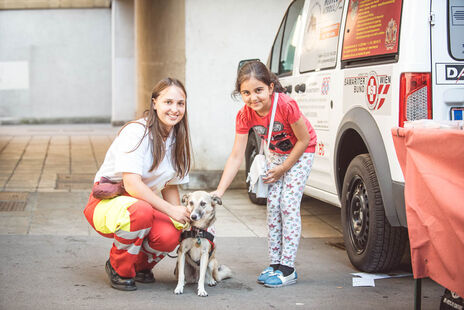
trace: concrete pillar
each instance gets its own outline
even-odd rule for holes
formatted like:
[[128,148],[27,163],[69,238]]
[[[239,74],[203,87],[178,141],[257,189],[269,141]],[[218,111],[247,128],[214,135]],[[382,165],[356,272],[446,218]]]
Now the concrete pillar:
[[134,0],[113,0],[112,5],[112,101],[111,122],[115,125],[120,125],[135,118],[136,114],[135,65],[135,38],[134,15]]
[[185,0],[135,0],[135,7],[136,73],[136,84],[137,116],[141,116],[143,112],[149,106],[152,88],[159,80],[165,77],[173,77],[185,82]]

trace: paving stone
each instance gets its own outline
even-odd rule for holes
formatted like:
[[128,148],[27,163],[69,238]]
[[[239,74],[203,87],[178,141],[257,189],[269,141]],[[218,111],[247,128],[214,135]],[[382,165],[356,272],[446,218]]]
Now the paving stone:
[[341,221],[341,217],[340,213],[336,213],[334,214],[324,214],[317,216],[320,219],[331,226],[332,227],[340,232],[344,231],[343,230],[342,224]]
[[[27,235],[30,221],[30,215],[24,216],[5,216],[4,214],[0,214],[0,235],[9,235],[7,234],[16,235]],[[7,213],[6,211],[1,213]]]
[[335,237],[339,237],[343,235],[339,232],[325,223],[320,221],[317,217],[313,216],[302,216],[302,236],[305,238],[320,238]]
[[64,210],[51,209],[43,210],[40,209],[35,211],[31,222],[29,235],[70,235],[77,236],[81,235],[88,236],[88,224],[81,210],[67,208]]

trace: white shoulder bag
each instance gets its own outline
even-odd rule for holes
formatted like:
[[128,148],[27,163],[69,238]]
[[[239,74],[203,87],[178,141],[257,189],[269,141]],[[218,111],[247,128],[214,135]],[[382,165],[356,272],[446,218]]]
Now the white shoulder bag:
[[[257,198],[267,198],[268,192],[268,188],[269,184],[264,183],[262,178],[266,176],[267,168],[267,163],[265,154],[263,154],[263,143],[261,143],[260,150],[259,154],[255,156],[251,165],[246,181],[249,182],[249,187],[248,191],[255,194]],[[274,120],[279,94],[275,93],[270,123],[268,131],[268,137],[267,144],[266,153],[268,153],[273,129]]]

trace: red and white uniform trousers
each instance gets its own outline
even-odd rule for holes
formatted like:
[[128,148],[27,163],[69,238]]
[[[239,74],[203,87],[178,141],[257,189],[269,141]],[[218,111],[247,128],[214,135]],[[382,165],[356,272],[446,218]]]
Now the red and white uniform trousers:
[[95,198],[91,194],[84,212],[85,216],[90,224],[97,232],[105,237],[114,239],[113,245],[110,252],[110,264],[121,277],[134,278],[137,271],[150,270],[168,253],[174,250],[178,244],[181,231],[175,228],[170,218],[165,214],[156,210],[148,203],[142,200],[137,199],[128,195],[118,196],[114,198],[101,200]]

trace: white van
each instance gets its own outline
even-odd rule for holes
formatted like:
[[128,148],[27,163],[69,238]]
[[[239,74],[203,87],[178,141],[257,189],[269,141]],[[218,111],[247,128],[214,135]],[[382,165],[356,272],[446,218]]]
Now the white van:
[[[404,200],[404,179],[396,157],[391,131],[394,126],[403,126],[405,121],[429,118],[443,120],[462,119],[464,104],[464,0],[296,0],[291,3],[278,30],[268,62],[269,67],[279,78],[287,93],[294,98],[317,132],[318,140],[314,164],[304,194],[341,207],[343,231],[346,250],[352,264],[360,270],[371,272],[390,270],[399,264],[408,239]],[[250,131],[246,165],[247,171],[256,152],[258,137]],[[253,201],[262,203],[250,194]]]

